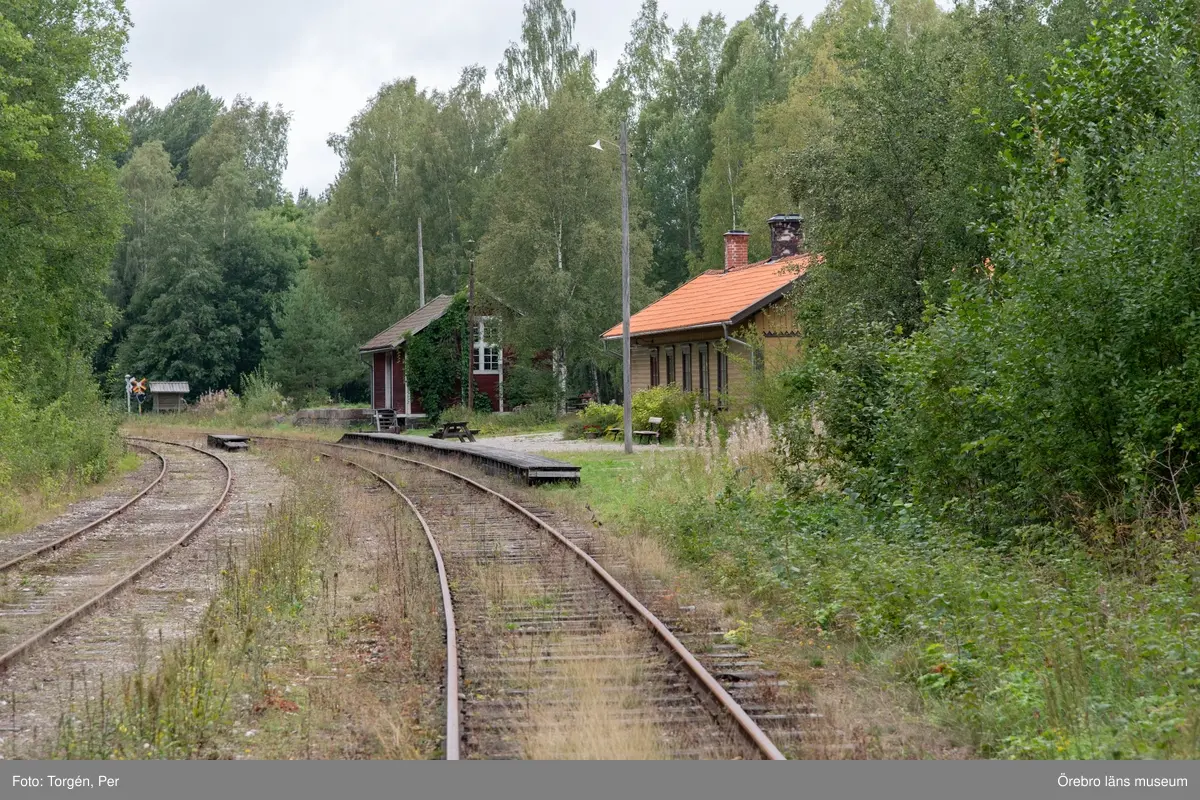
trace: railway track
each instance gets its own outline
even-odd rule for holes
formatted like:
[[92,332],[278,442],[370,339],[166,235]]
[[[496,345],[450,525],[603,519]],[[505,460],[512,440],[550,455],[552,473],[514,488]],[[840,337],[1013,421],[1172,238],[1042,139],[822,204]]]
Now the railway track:
[[[125,589],[136,580],[189,541],[209,521],[229,496],[233,472],[222,458],[190,445],[138,438],[163,463],[159,476],[127,503],[72,532],[48,542],[38,542],[22,552],[8,554],[0,569],[0,671]],[[153,488],[162,486],[162,491],[150,496]]]
[[[597,544],[578,532],[568,536],[533,511],[473,479],[444,467],[370,448],[321,443],[321,452],[371,474],[407,503],[426,533],[441,576],[447,620],[448,664],[458,663],[460,674],[447,668],[447,758],[564,758],[628,757],[784,759],[780,750],[732,694],[665,624],[591,556]],[[730,645],[720,644],[706,657],[728,666],[725,674],[743,682],[741,695],[771,675],[759,673]],[[363,463],[365,455],[386,460],[387,468]],[[297,445],[317,444],[290,439],[254,437]],[[780,718],[769,707],[758,707],[762,718]]]

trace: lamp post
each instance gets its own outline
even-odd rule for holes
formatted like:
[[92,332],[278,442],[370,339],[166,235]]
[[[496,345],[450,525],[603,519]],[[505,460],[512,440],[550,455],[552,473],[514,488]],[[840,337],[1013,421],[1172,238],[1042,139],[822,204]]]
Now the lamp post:
[[[624,444],[625,453],[633,454],[632,419],[631,353],[630,330],[630,248],[628,182],[628,157],[627,120],[622,120],[620,132],[620,142],[618,147],[621,158],[622,180],[621,198],[622,204],[622,333]],[[591,147],[603,152],[602,139],[598,139]]]

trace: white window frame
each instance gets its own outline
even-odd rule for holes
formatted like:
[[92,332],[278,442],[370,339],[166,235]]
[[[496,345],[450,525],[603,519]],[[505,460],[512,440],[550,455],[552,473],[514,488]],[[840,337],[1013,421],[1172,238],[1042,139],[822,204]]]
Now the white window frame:
[[[503,353],[500,345],[486,341],[486,324],[494,319],[490,317],[479,318],[478,326],[473,345],[473,358],[474,374],[499,375],[502,371]],[[490,356],[495,368],[487,368],[487,361]]]

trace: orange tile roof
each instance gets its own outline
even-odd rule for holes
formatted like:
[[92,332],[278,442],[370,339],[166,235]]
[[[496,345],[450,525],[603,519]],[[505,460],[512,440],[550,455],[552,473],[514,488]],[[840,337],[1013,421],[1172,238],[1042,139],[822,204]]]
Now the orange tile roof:
[[[734,324],[781,294],[804,275],[812,256],[806,253],[773,261],[760,262],[730,271],[710,270],[689,281],[631,317],[630,326],[631,335],[642,335],[721,324]],[[618,323],[603,334],[602,339],[615,339],[622,337],[622,325]]]

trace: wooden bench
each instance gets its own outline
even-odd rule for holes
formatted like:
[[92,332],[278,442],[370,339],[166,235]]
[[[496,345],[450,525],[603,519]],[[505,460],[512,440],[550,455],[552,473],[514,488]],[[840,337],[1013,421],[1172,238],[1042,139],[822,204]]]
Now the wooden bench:
[[633,434],[636,437],[644,437],[648,440],[653,439],[656,444],[660,442],[660,431],[662,420],[660,417],[652,417],[648,419],[649,429],[647,430],[634,431]]
[[595,392],[584,392],[577,396],[566,399],[566,410],[569,412],[576,412],[581,410],[586,407],[589,403],[595,402],[597,398]]
[[441,424],[441,428],[430,434],[430,438],[446,440],[452,438],[457,438],[459,442],[476,442],[475,435],[481,431],[470,429],[467,422],[446,422]]

